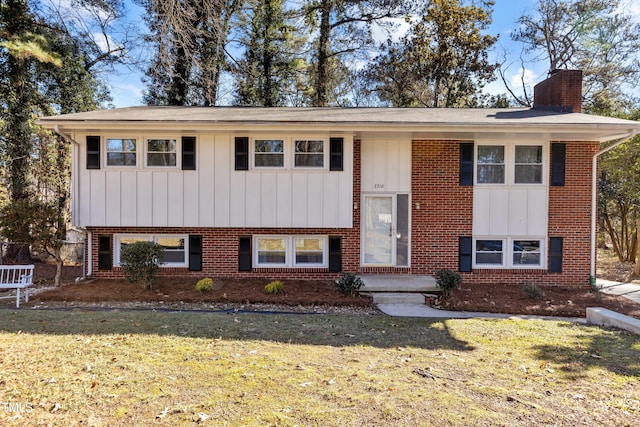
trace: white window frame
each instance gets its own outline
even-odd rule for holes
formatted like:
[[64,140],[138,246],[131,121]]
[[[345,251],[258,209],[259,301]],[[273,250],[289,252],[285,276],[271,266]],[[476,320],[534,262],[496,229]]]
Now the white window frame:
[[[550,145],[549,141],[531,140],[525,139],[525,140],[514,142],[507,142],[499,140],[476,140],[474,143],[474,185],[485,187],[498,187],[502,188],[507,187],[535,187],[546,186],[548,182],[549,164],[549,149]],[[517,146],[535,146],[542,147],[542,178],[540,183],[515,183],[515,174],[516,164],[515,160]],[[505,178],[504,183],[484,183],[478,182],[478,148],[481,146],[502,146],[504,150],[504,170]]]
[[[143,138],[144,144],[144,167],[156,170],[159,169],[179,169],[181,166],[181,138],[176,136],[158,135],[154,135],[150,136],[146,136]],[[151,140],[171,140],[175,141],[175,145],[176,165],[149,165],[149,157],[148,157],[150,153],[172,153],[170,152],[155,152],[149,151],[148,146],[148,142]]]
[[[483,142],[474,144],[474,178],[476,185],[489,186],[493,185],[496,186],[503,186],[509,183],[509,176],[508,169],[509,157],[508,148],[507,144],[496,142],[486,141],[488,142]],[[502,147],[503,151],[503,163],[501,164],[503,168],[503,172],[504,182],[494,182],[488,183],[478,182],[479,174],[478,170],[481,165],[478,159],[478,154],[480,146],[498,147]],[[483,163],[482,165],[501,165],[496,163],[491,164],[487,164]]]
[[[124,136],[116,135],[109,135],[104,138],[104,163],[105,167],[110,168],[117,168],[132,169],[139,168],[140,164],[140,137],[137,135],[128,135]],[[136,144],[136,149],[135,153],[136,165],[115,165],[109,164],[109,153],[129,153],[131,152],[115,151],[109,151],[109,140],[134,140]]]
[[151,235],[143,234],[115,234],[114,239],[115,244],[114,251],[114,267],[120,267],[121,238],[127,238],[157,242],[158,239],[169,238],[173,238],[184,239],[185,247],[184,251],[185,253],[185,258],[183,263],[164,263],[159,266],[162,268],[185,268],[189,266],[189,261],[188,257],[189,251],[189,235],[163,234],[155,234]]
[[[253,265],[257,268],[328,268],[328,235],[254,235],[252,245],[252,257]],[[322,240],[323,259],[323,263],[297,263],[295,258],[296,252],[295,242],[300,239],[317,239]],[[285,246],[285,262],[281,264],[271,263],[260,263],[259,260],[258,248],[260,239],[280,239],[284,240]]]
[[[538,269],[536,270],[546,269],[546,260],[547,256],[546,243],[547,238],[538,236],[534,237],[524,237],[520,236],[514,237],[478,236],[473,238],[472,255],[472,268],[477,269]],[[540,245],[540,264],[514,264],[513,259],[514,254],[513,245],[515,241],[539,241]],[[477,263],[476,256],[477,258],[477,241],[487,240],[502,241],[502,248],[503,260],[502,264],[491,264]]]
[[[292,164],[295,169],[303,169],[322,170],[327,169],[328,153],[328,146],[326,138],[312,137],[297,137],[292,139],[291,150],[292,148]],[[305,166],[303,165],[299,166],[296,164],[297,146],[297,142],[322,142],[322,156],[323,162],[322,166]],[[302,155],[310,155],[307,153],[302,153]],[[312,153],[315,154],[320,154],[318,153]]]
[[[251,168],[258,170],[283,170],[288,169],[289,165],[289,159],[288,152],[290,149],[290,141],[286,138],[281,137],[277,136],[259,136],[257,137],[251,137],[250,142]],[[256,152],[255,147],[257,141],[266,141],[264,140],[277,141],[282,141],[283,149],[282,153],[283,161],[283,166],[262,166],[256,165],[255,159],[257,154],[261,154],[258,152]]]
[[[275,134],[253,135],[249,139],[250,170],[259,171],[329,171],[330,147],[329,142],[331,138],[327,135],[320,135],[316,134],[308,135],[303,135],[283,136]],[[283,142],[283,166],[256,166],[256,153],[255,147],[256,141],[263,140],[277,140]],[[322,154],[323,162],[323,166],[296,166],[296,146],[298,141],[322,141],[323,145],[323,150]]]

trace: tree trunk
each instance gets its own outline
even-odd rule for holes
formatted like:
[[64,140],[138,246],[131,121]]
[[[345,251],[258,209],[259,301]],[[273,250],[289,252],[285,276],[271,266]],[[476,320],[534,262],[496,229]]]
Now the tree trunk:
[[[635,262],[635,266],[633,274],[634,277],[640,277],[640,244],[636,244]],[[640,232],[640,215],[637,219],[636,228],[636,238]]]
[[329,0],[323,0],[321,10],[321,18],[319,40],[317,63],[317,70],[314,101],[314,106],[324,107],[328,105],[328,64],[330,53],[330,37],[331,27],[330,23],[331,3]]
[[56,260],[56,272],[54,280],[54,286],[60,286],[61,282],[62,271],[64,264],[64,263],[61,252],[61,248],[55,248],[54,251],[54,256]]

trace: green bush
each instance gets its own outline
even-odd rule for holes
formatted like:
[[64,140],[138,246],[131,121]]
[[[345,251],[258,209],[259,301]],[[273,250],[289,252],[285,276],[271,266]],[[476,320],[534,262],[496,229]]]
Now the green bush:
[[282,281],[276,280],[267,284],[264,289],[265,293],[270,294],[278,294],[282,292],[283,290],[284,285]]
[[457,272],[445,269],[436,272],[436,276],[437,280],[436,283],[438,287],[442,290],[444,298],[449,298],[452,294],[454,290],[459,288],[459,286],[462,281],[461,275]]
[[195,290],[202,293],[205,292],[209,292],[212,290],[213,286],[213,280],[210,278],[204,278],[202,279],[201,279],[196,283]]
[[524,287],[524,291],[527,296],[532,299],[540,299],[544,296],[544,292],[543,291],[538,285],[534,284],[526,284]]
[[130,244],[123,247],[120,255],[120,265],[127,280],[132,283],[141,283],[145,289],[151,289],[152,282],[161,265],[164,252],[164,248],[160,245],[154,242],[146,241],[141,241]]
[[355,295],[357,292],[364,284],[361,278],[354,273],[344,272],[346,273],[342,273],[342,278],[337,281],[337,287],[341,292],[346,294]]

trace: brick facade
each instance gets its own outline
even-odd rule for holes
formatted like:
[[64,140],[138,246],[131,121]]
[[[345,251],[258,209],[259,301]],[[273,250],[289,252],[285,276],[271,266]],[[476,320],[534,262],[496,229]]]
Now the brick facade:
[[[358,139],[354,142],[353,213],[353,227],[332,229],[260,228],[149,228],[129,227],[89,228],[92,234],[92,272],[94,277],[122,277],[119,268],[108,271],[98,271],[98,236],[120,234],[194,234],[203,236],[203,271],[192,272],[185,268],[163,268],[161,275],[204,277],[245,277],[323,279],[339,277],[339,273],[330,273],[327,268],[255,268],[249,272],[238,272],[238,244],[240,236],[257,235],[317,235],[342,236],[342,270],[362,273],[431,275],[440,269],[458,270],[459,236],[472,236],[473,186],[459,186],[460,143],[469,141],[414,140],[412,144],[411,246],[411,267],[395,268],[360,267],[361,181],[361,143]],[[593,143],[566,143],[566,186],[549,187],[549,216],[548,233],[550,237],[564,237],[563,273],[552,273],[536,269],[476,269],[472,272],[462,274],[466,283],[507,283],[518,285],[529,283],[552,285],[584,285],[588,283],[590,256],[591,194],[591,160],[600,145]]]
[[546,80],[538,84],[534,88],[534,109],[548,109],[579,113],[582,111],[582,71],[578,70],[555,70]]

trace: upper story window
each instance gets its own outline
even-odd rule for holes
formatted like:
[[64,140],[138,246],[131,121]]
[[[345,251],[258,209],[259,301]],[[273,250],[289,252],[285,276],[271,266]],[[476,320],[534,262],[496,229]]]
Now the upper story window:
[[275,139],[256,139],[254,142],[254,167],[284,167],[284,141]]
[[118,138],[109,138],[107,141],[107,166],[136,166],[136,162],[137,154],[136,139]]
[[324,140],[295,140],[295,167],[311,167],[324,168]]
[[147,139],[147,166],[174,167],[177,165],[177,143],[176,139]]
[[542,183],[543,168],[542,157],[542,146],[530,145],[521,145],[515,147],[515,178],[514,182],[517,184],[523,183],[530,184],[538,184]]
[[477,183],[482,184],[501,184],[505,183],[505,147],[498,145],[479,145],[477,151]]

